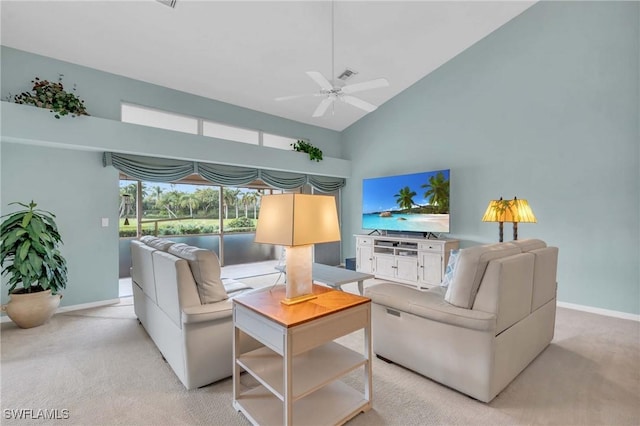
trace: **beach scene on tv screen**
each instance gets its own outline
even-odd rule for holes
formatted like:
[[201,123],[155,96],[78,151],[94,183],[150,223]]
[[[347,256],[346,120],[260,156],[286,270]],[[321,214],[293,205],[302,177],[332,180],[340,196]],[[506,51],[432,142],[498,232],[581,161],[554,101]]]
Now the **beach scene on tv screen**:
[[363,179],[363,196],[362,229],[416,232],[449,232],[449,169],[419,173]]

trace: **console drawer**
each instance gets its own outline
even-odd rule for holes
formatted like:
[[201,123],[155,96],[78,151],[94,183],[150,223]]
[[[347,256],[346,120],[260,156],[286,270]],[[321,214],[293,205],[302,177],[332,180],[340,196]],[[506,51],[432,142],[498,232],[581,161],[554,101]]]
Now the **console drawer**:
[[418,249],[422,251],[431,251],[442,252],[443,246],[442,244],[434,243],[419,243],[419,247]]

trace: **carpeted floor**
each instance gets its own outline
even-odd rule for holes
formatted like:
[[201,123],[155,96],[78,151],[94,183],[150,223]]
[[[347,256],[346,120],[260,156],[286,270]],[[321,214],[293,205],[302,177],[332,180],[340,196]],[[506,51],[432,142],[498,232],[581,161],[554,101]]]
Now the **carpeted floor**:
[[[1,403],[2,425],[249,425],[248,421],[231,407],[231,378],[200,389],[186,391],[136,319],[130,298],[126,298],[118,305],[59,314],[42,327],[22,330],[9,323],[2,323],[1,348]],[[553,343],[490,404],[481,403],[396,365],[373,359],[373,409],[352,419],[349,425],[640,425],[640,323],[558,308],[556,334]],[[339,339],[345,346],[361,349],[361,332]],[[29,417],[53,413],[59,420],[33,419],[15,419],[23,410],[32,410]],[[254,284],[271,285],[276,281],[277,274],[243,280]],[[361,374],[351,374],[345,380],[357,386],[361,385]],[[243,375],[242,382],[251,386],[249,375]]]

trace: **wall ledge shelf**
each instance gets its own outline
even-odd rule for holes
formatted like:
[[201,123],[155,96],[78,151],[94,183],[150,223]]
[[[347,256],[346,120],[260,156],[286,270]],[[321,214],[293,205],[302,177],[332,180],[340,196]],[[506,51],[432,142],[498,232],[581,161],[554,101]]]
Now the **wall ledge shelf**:
[[139,155],[240,166],[327,176],[347,178],[351,176],[351,161],[325,156],[321,162],[311,161],[305,153],[259,146],[156,128],[90,116],[66,117],[56,120],[48,109],[2,101],[0,105],[1,127],[1,142],[18,143],[87,151],[107,151]]

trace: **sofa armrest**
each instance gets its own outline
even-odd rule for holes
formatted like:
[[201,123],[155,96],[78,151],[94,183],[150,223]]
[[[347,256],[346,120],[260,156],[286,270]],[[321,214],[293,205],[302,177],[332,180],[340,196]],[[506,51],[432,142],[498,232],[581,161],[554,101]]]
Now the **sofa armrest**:
[[445,288],[435,287],[427,291],[422,291],[404,286],[388,283],[384,283],[368,287],[364,294],[371,298],[373,303],[387,307],[388,314],[396,314],[393,310],[412,314],[430,320],[455,326],[483,331],[495,331],[496,325],[496,314],[457,307],[448,303],[444,300]]
[[232,301],[227,299],[219,302],[186,307],[182,311],[182,324],[190,324],[211,321],[228,318],[231,319],[232,315]]

